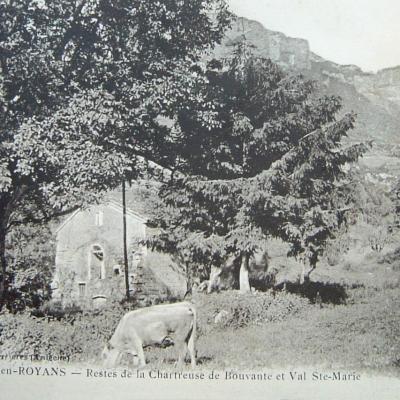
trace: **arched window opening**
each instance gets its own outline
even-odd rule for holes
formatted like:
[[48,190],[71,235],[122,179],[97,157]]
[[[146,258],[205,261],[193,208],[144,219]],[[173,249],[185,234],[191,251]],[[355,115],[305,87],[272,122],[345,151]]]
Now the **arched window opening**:
[[104,257],[103,249],[98,245],[93,245],[93,249],[92,250],[93,254],[99,261],[103,261]]
[[104,259],[105,261],[105,256],[103,248],[99,245],[96,244],[91,246],[89,257],[89,279],[105,279],[105,266]]

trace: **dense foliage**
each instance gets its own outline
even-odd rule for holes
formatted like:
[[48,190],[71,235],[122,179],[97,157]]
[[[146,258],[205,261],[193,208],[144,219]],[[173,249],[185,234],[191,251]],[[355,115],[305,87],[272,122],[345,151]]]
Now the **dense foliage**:
[[7,245],[7,263],[9,267],[7,275],[8,285],[8,292],[6,301],[6,305],[8,309],[14,312],[28,308],[40,308],[44,302],[50,298],[51,292],[50,286],[53,278],[55,259],[55,250],[56,248],[52,231],[48,225],[27,224],[29,225],[14,227],[8,236]]
[[276,322],[285,320],[309,308],[311,303],[306,298],[284,292],[258,292],[251,294],[241,294],[237,291],[227,291],[216,294],[207,295],[198,295],[195,299],[196,304],[200,310],[199,325],[201,331],[206,332],[217,328],[237,328],[251,325],[262,324],[266,322]]
[[332,237],[344,220],[345,211],[349,208],[340,193],[346,182],[347,164],[357,160],[366,149],[364,144],[345,145],[342,141],[354,124],[354,115],[350,114],[339,117],[340,99],[334,97],[314,98],[314,84],[298,76],[289,76],[269,60],[253,56],[244,42],[237,48],[232,57],[221,63],[213,61],[209,64],[208,74],[210,82],[209,95],[218,105],[216,112],[219,125],[207,130],[196,118],[196,110],[179,117],[185,147],[195,162],[182,166],[194,176],[177,179],[165,186],[161,194],[166,209],[156,222],[164,229],[164,234],[154,242],[159,248],[176,253],[193,265],[221,265],[231,256],[240,258],[244,271],[248,270],[249,258],[259,249],[264,250],[268,237],[278,237],[291,244],[290,254],[303,260],[312,270],[323,252],[327,239]]
[[[12,314],[6,311],[0,312],[0,348],[1,354],[20,354],[41,356],[45,355],[69,357],[70,362],[99,362],[102,349],[113,333],[120,319],[128,309],[116,303],[101,310],[82,313],[65,314],[63,318],[57,319],[50,319],[46,317],[33,317],[27,312],[16,314]],[[200,295],[194,301],[198,309],[199,337],[207,334],[209,330],[222,327],[214,323],[214,316],[223,309],[229,312],[229,316],[222,326],[237,327],[257,324],[267,321],[281,321],[307,308],[309,303],[306,299],[286,293],[279,293],[275,296],[271,294],[257,294],[256,296],[240,295],[236,292],[227,292],[220,296],[210,296]]]
[[204,78],[196,72],[195,65],[202,53],[220,40],[231,17],[223,0],[142,1],[74,0],[22,0],[12,1],[0,0],[0,216],[1,294],[4,288],[6,270],[5,237],[11,227],[28,221],[49,220],[55,215],[67,213],[73,208],[98,199],[98,193],[117,185],[121,182],[122,177],[135,177],[146,167],[149,160],[164,166],[174,166],[176,155],[170,148],[175,139],[171,128],[159,122],[159,117],[173,114],[189,101],[209,106],[192,89],[202,84]]

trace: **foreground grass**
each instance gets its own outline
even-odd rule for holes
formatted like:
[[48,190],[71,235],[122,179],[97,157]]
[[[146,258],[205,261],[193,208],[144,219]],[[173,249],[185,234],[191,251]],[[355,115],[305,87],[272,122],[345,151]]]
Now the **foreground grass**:
[[[378,370],[382,372],[400,374],[400,297],[399,288],[360,288],[348,289],[347,305],[312,305],[307,299],[285,292],[241,295],[233,291],[201,296],[197,299],[199,331],[197,346],[199,366],[205,369],[251,369],[300,367],[337,368],[349,370]],[[16,353],[27,354],[59,354],[70,355],[72,363],[88,363],[100,366],[100,356],[103,346],[114,330],[124,310],[108,309],[96,315],[77,315],[75,320],[50,321],[33,318],[27,313],[14,315],[5,313],[0,315],[0,354]],[[177,357],[175,348],[146,351],[149,368],[172,369]],[[215,325],[214,316],[221,310],[231,311],[231,318],[222,325]]]
[[[311,305],[299,314],[280,322],[272,322],[240,328],[214,328],[203,333],[198,340],[198,350],[199,364],[205,368],[224,369],[228,368],[245,369],[305,367],[338,368],[349,370],[378,370],[382,372],[400,374],[400,297],[398,289],[389,289],[384,291],[359,291],[357,296],[358,301],[350,305],[322,307]],[[170,367],[174,356],[172,350],[164,351],[148,351],[148,360],[159,368]]]
[[302,315],[283,322],[273,323],[249,327],[238,330],[216,334],[214,341],[209,337],[200,338],[199,345],[200,352],[211,359],[209,365],[215,367],[227,367],[231,365],[250,368],[265,367],[313,366],[347,368],[390,368],[400,366],[400,298],[396,291],[377,294],[369,303],[333,307],[328,309],[313,307]]

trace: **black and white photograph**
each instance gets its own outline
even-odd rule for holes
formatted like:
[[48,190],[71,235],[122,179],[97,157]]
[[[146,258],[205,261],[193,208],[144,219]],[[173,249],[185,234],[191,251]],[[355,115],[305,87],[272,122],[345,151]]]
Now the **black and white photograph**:
[[393,0],[0,0],[0,398],[19,400],[94,399],[131,400],[397,400],[400,393],[400,3]]

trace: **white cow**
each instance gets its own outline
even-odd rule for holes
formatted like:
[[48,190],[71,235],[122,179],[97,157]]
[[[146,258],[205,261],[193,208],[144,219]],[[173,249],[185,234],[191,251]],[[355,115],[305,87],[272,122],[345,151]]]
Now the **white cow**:
[[114,368],[118,363],[123,353],[131,354],[139,359],[139,366],[144,366],[146,362],[144,354],[143,347],[157,345],[164,347],[174,345],[178,350],[178,366],[182,366],[188,350],[190,354],[192,367],[196,366],[195,351],[196,321],[196,310],[193,304],[186,302],[170,304],[153,306],[140,309],[129,312],[122,317],[114,333],[102,352],[103,364],[105,368]]

